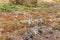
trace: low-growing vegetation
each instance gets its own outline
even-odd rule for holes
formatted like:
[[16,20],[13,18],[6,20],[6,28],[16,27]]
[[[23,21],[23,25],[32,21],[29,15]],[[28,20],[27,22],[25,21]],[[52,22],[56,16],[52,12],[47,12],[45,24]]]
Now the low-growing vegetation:
[[0,7],[0,11],[6,12],[17,11],[18,9],[19,8],[14,5],[9,4],[5,4],[1,6]]

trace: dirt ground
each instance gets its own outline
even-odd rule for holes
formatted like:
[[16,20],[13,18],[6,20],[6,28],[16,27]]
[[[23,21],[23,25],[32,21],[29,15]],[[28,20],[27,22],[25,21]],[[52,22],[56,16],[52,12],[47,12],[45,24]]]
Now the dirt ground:
[[[38,18],[38,16],[41,16],[43,20],[43,24],[42,25],[45,25],[46,27],[52,26],[54,29],[59,29],[60,28],[60,13],[44,13],[44,12],[40,12],[40,11],[34,11],[34,12],[25,12],[23,11],[23,12],[0,12],[0,29],[1,31],[0,31],[0,40],[20,40],[21,39],[22,40],[22,37],[20,36],[25,33],[27,30],[26,28],[28,27],[29,25],[28,25],[27,21],[32,14],[33,19],[35,24],[34,27],[37,26],[37,18]],[[33,38],[28,40],[60,40],[60,31],[56,31],[56,30],[54,30],[52,34],[49,33],[39,33],[39,35],[33,35]],[[7,36],[9,36],[10,37],[11,34],[11,37],[13,37],[13,39],[6,39],[6,38],[9,38]],[[17,34],[15,34],[15,31],[18,31],[16,32]],[[19,36],[15,36],[19,34]],[[14,35],[15,37],[13,37]],[[14,38],[16,38],[16,39],[14,39]],[[1,33],[3,33],[1,34]],[[18,33],[17,32],[18,32]]]

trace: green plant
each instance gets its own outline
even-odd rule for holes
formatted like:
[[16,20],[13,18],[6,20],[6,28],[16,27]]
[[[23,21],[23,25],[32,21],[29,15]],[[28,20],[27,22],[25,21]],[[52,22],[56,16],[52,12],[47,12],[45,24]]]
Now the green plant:
[[7,12],[15,11],[19,9],[14,5],[9,4],[5,4],[2,6],[0,6],[0,11]]

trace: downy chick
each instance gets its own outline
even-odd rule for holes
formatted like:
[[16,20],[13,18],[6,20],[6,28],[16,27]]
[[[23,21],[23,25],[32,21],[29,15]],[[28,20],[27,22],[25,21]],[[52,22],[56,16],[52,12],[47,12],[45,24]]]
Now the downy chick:
[[31,15],[28,22],[29,26],[29,27],[33,27],[34,25],[34,21],[32,20],[32,16]]
[[42,26],[41,25],[43,22],[42,18],[39,16],[37,20],[38,22],[38,26]]

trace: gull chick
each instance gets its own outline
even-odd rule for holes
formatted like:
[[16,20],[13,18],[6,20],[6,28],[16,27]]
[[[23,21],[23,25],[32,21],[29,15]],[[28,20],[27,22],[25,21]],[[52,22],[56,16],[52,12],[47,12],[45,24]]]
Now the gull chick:
[[43,22],[42,18],[39,16],[37,20],[38,22],[38,26],[40,26]]
[[32,16],[30,16],[28,23],[30,27],[33,27],[34,23],[33,19],[32,21]]

